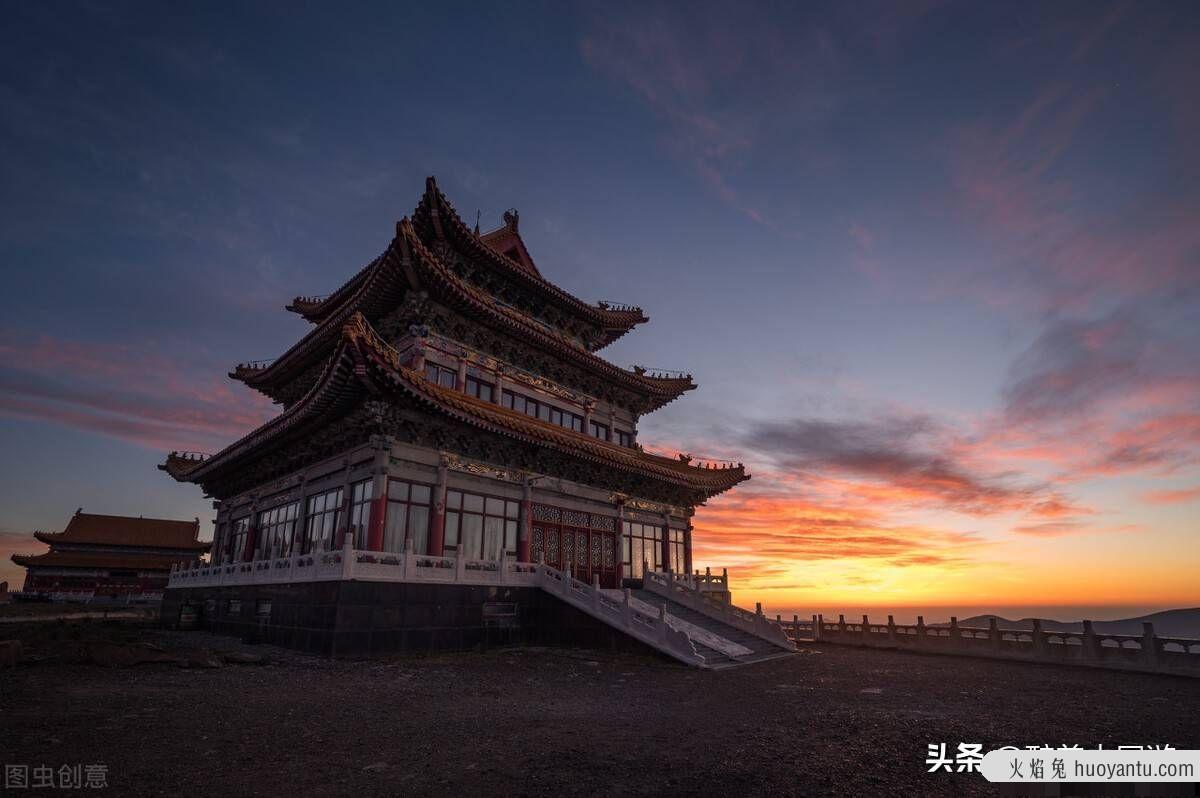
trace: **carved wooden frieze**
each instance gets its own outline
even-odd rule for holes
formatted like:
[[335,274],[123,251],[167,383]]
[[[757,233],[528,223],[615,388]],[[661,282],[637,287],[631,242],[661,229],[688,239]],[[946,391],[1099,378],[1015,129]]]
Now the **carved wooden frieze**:
[[503,468],[480,462],[467,459],[454,454],[443,453],[442,457],[447,467],[453,470],[469,473],[489,478],[521,484],[526,476],[525,472]]

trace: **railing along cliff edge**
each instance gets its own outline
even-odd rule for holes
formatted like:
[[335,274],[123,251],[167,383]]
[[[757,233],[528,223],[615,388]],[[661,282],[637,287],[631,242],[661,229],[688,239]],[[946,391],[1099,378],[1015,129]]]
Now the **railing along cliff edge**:
[[837,622],[827,621],[819,614],[803,620],[795,614],[790,622],[777,615],[777,621],[790,638],[798,643],[813,641],[865,647],[1076,665],[1147,672],[1200,676],[1200,639],[1157,635],[1152,623],[1143,623],[1142,635],[1133,635],[1096,632],[1092,621],[1082,621],[1082,632],[1047,630],[1035,619],[1031,629],[1003,629],[993,617],[987,627],[961,627],[953,616],[948,625],[927,625],[920,615],[916,624],[896,624],[891,614],[886,623],[872,622],[866,614],[858,621],[847,622],[844,615],[840,615]]

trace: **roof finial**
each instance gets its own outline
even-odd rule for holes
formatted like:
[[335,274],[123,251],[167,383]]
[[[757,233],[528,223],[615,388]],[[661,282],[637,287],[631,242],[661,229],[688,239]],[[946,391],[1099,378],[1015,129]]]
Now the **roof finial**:
[[518,232],[519,214],[515,208],[510,208],[504,212],[502,217],[505,225],[512,232]]
[[76,512],[75,515],[80,515],[82,512],[83,508],[82,507],[78,507]]
[[474,233],[477,238],[480,234],[480,219],[481,213],[479,209],[477,209],[476,218],[476,223],[474,229]]

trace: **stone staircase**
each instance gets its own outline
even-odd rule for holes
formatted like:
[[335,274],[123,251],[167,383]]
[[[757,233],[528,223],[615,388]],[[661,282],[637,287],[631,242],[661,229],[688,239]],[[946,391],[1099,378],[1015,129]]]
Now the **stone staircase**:
[[[707,668],[721,669],[787,657],[794,653],[760,636],[726,623],[703,612],[646,589],[631,590],[633,598],[659,610],[665,609],[668,616],[704,630],[717,638],[747,650],[747,653],[730,653],[732,646],[722,646],[723,651],[706,644],[703,639],[693,634],[688,635],[699,654],[703,655]],[[691,631],[683,627],[685,634]]]

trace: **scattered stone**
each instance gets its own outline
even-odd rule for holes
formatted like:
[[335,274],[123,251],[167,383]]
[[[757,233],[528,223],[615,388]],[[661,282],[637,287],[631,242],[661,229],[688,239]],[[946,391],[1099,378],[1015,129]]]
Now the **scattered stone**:
[[369,764],[361,769],[365,772],[375,772],[382,771],[388,768],[388,763],[383,761],[380,761]]
[[269,658],[263,655],[254,654],[246,652],[225,652],[222,657],[226,663],[235,664],[251,664],[258,665],[269,663]]
[[864,688],[860,690],[860,694],[878,695],[882,694],[883,690],[882,688],[872,687]]

